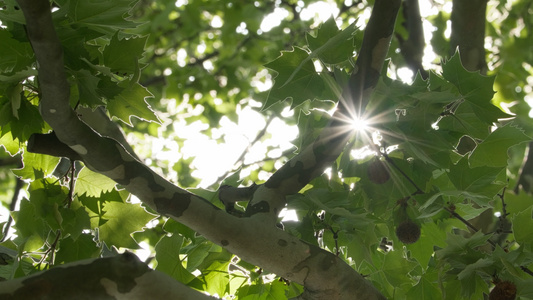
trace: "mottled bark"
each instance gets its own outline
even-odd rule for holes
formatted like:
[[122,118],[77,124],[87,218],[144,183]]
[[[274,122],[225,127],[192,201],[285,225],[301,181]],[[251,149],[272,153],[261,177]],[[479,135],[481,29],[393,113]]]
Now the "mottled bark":
[[[328,151],[332,139],[323,139],[332,131],[327,131],[308,149],[304,149],[301,156],[277,172],[272,181],[276,183],[267,188],[266,184],[259,187],[253,195],[260,208],[257,213],[245,218],[238,218],[219,209],[204,199],[176,186],[164,179],[141,162],[121,143],[114,139],[103,136],[81,120],[77,113],[69,107],[69,87],[64,69],[62,47],[54,29],[48,0],[18,0],[27,22],[27,31],[39,64],[39,79],[42,95],[40,110],[42,117],[53,129],[59,141],[77,153],[89,168],[114,180],[140,199],[146,205],[163,215],[177,220],[250,263],[260,266],[289,280],[302,284],[306,289],[301,299],[385,299],[374,287],[351,267],[335,255],[316,246],[308,244],[276,227],[271,216],[279,212],[280,204],[285,203],[285,195],[296,192],[306,184],[301,178],[309,181],[323,172],[325,166],[333,161],[340,152],[343,140],[336,138],[335,151]],[[363,72],[354,76],[365,76],[381,69],[388,47],[392,30],[384,25],[379,25],[381,18],[373,15],[371,22],[387,30],[386,34],[376,36],[374,44],[371,31],[364,36],[369,50],[362,50],[361,55],[368,52],[373,59],[369,62],[362,62],[360,68]],[[399,7],[399,0],[390,1],[378,0],[374,11],[378,14],[382,9],[389,13],[394,25],[395,10]],[[291,176],[280,175],[288,169]],[[295,187],[291,186],[295,179],[299,182]],[[377,76],[373,75],[372,82],[377,82]],[[373,87],[365,82],[364,87]]]

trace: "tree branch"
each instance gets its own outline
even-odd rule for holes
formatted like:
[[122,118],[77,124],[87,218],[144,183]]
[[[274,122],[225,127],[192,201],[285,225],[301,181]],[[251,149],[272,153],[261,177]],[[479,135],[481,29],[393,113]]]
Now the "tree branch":
[[455,53],[456,49],[459,49],[462,64],[468,71],[479,71],[485,75],[487,71],[487,65],[485,59],[485,50],[484,45],[485,31],[486,9],[488,0],[472,0],[468,1],[458,0],[453,0],[453,8],[451,16],[452,30],[450,38],[450,50],[451,54]]
[[397,34],[396,35],[399,41],[402,56],[403,56],[409,68],[415,73],[419,72],[424,80],[428,77],[428,72],[422,67],[422,61],[425,45],[423,29],[418,0],[403,0],[403,14],[406,21],[404,26],[408,32],[408,37],[406,41],[401,35]]
[[[305,285],[307,299],[320,299],[328,295],[328,299],[384,299],[382,295],[351,267],[333,254],[317,247],[306,243],[287,233],[267,224],[259,217],[237,218],[220,210],[204,199],[190,193],[170,183],[136,159],[117,141],[100,135],[80,120],[75,112],[69,107],[69,86],[66,80],[63,63],[61,46],[54,29],[48,0],[19,0],[27,25],[27,32],[34,49],[39,66],[39,80],[42,91],[41,112],[42,117],[54,130],[59,140],[80,155],[87,167],[114,180],[140,199],[146,205],[163,215],[168,216],[186,225],[249,262],[265,268],[287,279]],[[327,145],[322,138],[318,151],[325,156]],[[276,198],[281,195],[271,191],[268,196]],[[323,162],[316,170],[323,167]]]
[[28,152],[49,155],[57,157],[64,157],[68,158],[72,161],[77,160],[82,160],[80,155],[58,139],[54,131],[46,134],[32,134],[28,141],[27,148]]
[[0,299],[55,299],[59,300],[82,299],[197,299],[205,300],[213,298],[192,289],[161,272],[153,270],[139,260],[134,254],[126,253],[119,256],[83,261],[56,267],[47,271],[38,273],[27,277],[18,278],[13,280],[0,282]]

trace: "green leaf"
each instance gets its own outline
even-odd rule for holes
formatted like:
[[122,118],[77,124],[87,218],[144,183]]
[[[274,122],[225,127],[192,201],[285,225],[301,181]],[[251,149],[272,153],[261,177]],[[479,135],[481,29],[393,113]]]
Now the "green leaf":
[[489,257],[489,258],[484,259],[480,259],[474,263],[467,265],[457,276],[459,280],[468,279],[469,279],[476,275],[477,272],[484,272],[489,269],[491,269],[487,267],[491,267],[494,263],[493,259]]
[[532,240],[533,242],[533,206],[530,206],[529,208],[519,213],[514,217],[512,226],[514,235],[518,243],[521,247],[525,247],[529,252],[533,250]]
[[491,126],[479,118],[475,112],[474,108],[470,105],[464,105],[464,103],[458,107],[453,115],[446,116],[438,123],[438,127],[442,130],[446,130],[458,132],[478,139],[485,139],[489,135]]
[[399,286],[405,283],[406,278],[406,274],[412,271],[419,264],[411,260],[405,259],[403,251],[392,251],[384,254],[384,260],[381,266],[383,272],[389,283],[395,286]]
[[98,87],[100,79],[92,74],[87,70],[81,70],[74,73],[74,79],[78,88],[79,102],[81,105],[88,106],[92,108],[105,104],[101,97],[98,93]]
[[109,33],[110,32],[115,32],[120,29],[134,28],[138,24],[125,20],[126,12],[128,12],[134,0],[118,0],[114,1],[100,0],[71,0],[68,7],[69,11],[69,16],[73,22],[90,27]]
[[86,167],[84,167],[80,172],[77,177],[75,187],[75,193],[79,195],[85,195],[91,197],[99,197],[103,193],[107,192],[111,190],[116,186],[116,182],[105,176],[101,174],[93,172]]
[[246,284],[239,288],[237,293],[238,299],[247,300],[283,300],[287,299],[287,288],[284,283],[278,280],[274,280],[271,284],[254,284],[250,285]]
[[435,283],[431,282],[424,277],[422,277],[418,283],[412,288],[408,291],[407,295],[407,299],[428,300],[435,299],[435,296],[441,294],[441,292]]
[[508,155],[508,149],[513,146],[532,139],[524,133],[524,131],[511,124],[506,125],[498,128],[493,132],[481,143],[475,148],[469,159],[470,166],[473,167],[487,166],[492,167],[503,167],[507,165]]
[[406,245],[406,248],[411,252],[411,256],[419,262],[422,268],[426,268],[428,264],[434,253],[434,247],[445,247],[445,242],[446,234],[444,228],[439,227],[435,222],[430,222],[428,223],[423,223],[421,227],[421,235],[419,239],[416,243]]
[[475,256],[475,261],[478,260],[477,256],[481,253],[476,251],[476,256],[466,255],[469,253],[472,253],[476,247],[483,246],[490,237],[489,235],[484,235],[480,230],[471,236],[467,238],[463,237],[463,236],[450,233],[447,234],[446,242],[448,246],[435,252],[440,259],[448,258],[453,259],[469,259]]
[[0,137],[0,146],[4,148],[11,156],[13,156],[19,152],[21,150],[19,141],[17,138],[13,138],[10,131]]
[[42,247],[50,229],[42,218],[38,217],[34,206],[29,200],[24,199],[20,201],[20,207],[18,212],[13,212],[12,214],[15,221],[15,225],[17,237],[15,240],[20,252],[25,251],[34,252]]
[[503,169],[499,167],[480,166],[476,167],[469,166],[467,158],[463,158],[454,165],[450,166],[450,170],[448,174],[449,179],[459,191],[463,191],[471,193],[476,193],[492,198],[501,188],[503,184],[494,184],[498,175]]
[[47,155],[32,153],[26,151],[23,155],[23,168],[14,170],[13,171],[14,174],[24,179],[28,179],[33,180],[39,179],[50,176],[52,174],[60,160],[59,158]]
[[65,235],[68,234],[75,240],[79,237],[83,230],[87,229],[91,229],[91,225],[89,215],[88,213],[79,201],[73,201],[70,208],[60,208],[59,211],[63,220],[62,225],[63,230]]
[[186,238],[188,238],[192,240],[195,238],[195,231],[194,231],[188,227],[170,218],[168,218],[165,223],[163,227],[163,228],[166,232],[178,234]]
[[134,249],[140,248],[138,245],[131,236],[132,232],[142,231],[143,227],[150,221],[156,217],[149,213],[138,204],[134,204],[117,202],[107,202],[103,204],[103,211],[104,213],[102,217],[105,223],[99,227],[99,239],[104,242],[110,247],[113,246]]
[[[316,72],[313,62],[309,59],[309,54],[303,49],[297,47],[292,51],[284,51],[280,57],[264,66],[277,72],[274,85],[269,93],[268,98],[264,104],[263,109],[266,109],[278,102],[282,102],[289,98],[292,99],[291,109],[297,106],[308,100],[313,100],[317,99],[324,100],[335,100],[334,88],[327,84],[320,74]],[[330,75],[324,75],[325,78]],[[293,71],[298,68],[297,72]]]
[[55,261],[56,264],[61,264],[78,261],[80,260],[98,257],[101,251],[94,240],[94,236],[87,234],[82,234],[76,239],[71,238],[73,237],[68,237],[61,240],[59,246],[59,250],[56,252]]
[[31,183],[28,190],[30,194],[30,202],[35,206],[35,213],[39,218],[43,219],[50,228],[54,230],[62,229],[63,218],[60,212],[60,207],[65,203],[68,194],[68,190],[57,182],[57,180],[52,180],[42,179],[40,180],[36,180]]
[[20,71],[27,68],[33,61],[33,51],[30,44],[27,42],[23,43],[13,38],[10,32],[6,29],[0,28],[0,40],[2,44],[0,48],[0,73],[11,73]]
[[159,123],[159,120],[152,109],[150,107],[145,100],[146,97],[153,97],[153,95],[144,87],[137,83],[122,82],[119,86],[125,88],[118,95],[108,102],[107,108],[111,116],[116,117],[128,125],[133,126],[131,122],[131,117],[136,117],[142,120]]
[[144,47],[146,43],[147,37],[139,38],[125,38],[121,40],[118,39],[118,33],[112,37],[109,45],[104,49],[103,54],[104,65],[112,70],[112,72],[118,72],[120,76],[124,76],[127,74],[133,74],[137,71],[138,65],[137,67],[138,61],[142,58],[144,51]]
[[344,30],[339,30],[335,22],[334,18],[330,17],[327,21],[320,26],[315,37],[308,33],[306,37],[309,47],[314,54],[323,62],[327,64],[335,64],[340,63],[352,57],[354,50],[354,45],[353,36],[357,30],[354,22]]
[[172,236],[165,236],[155,245],[157,265],[156,270],[163,272],[169,275],[182,283],[187,284],[196,277],[183,267],[183,263],[180,257],[180,252],[184,239],[183,237],[177,234],[173,234]]
[[[13,90],[19,85],[14,85],[6,90],[10,94],[10,98],[4,98],[0,97],[0,127],[2,135],[11,130],[12,135],[22,141],[27,141],[32,133],[41,133],[44,126],[44,122],[41,117],[37,107],[28,101],[26,97],[20,94],[16,95],[17,99],[17,102],[12,101],[16,96],[12,94]],[[19,95],[22,99],[18,99]]]
[[448,61],[444,62],[442,67],[443,71],[442,76],[455,85],[461,94],[465,97],[466,103],[461,105],[471,105],[473,110],[478,117],[480,119],[490,125],[502,118],[508,118],[509,116],[491,103],[491,100],[494,94],[493,88],[494,77],[483,76],[478,72],[469,72],[461,64],[459,53],[455,53]]
[[229,261],[224,262],[222,261],[215,261],[203,272],[207,287],[206,286],[206,291],[211,294],[226,295],[229,290],[228,285],[229,287]]

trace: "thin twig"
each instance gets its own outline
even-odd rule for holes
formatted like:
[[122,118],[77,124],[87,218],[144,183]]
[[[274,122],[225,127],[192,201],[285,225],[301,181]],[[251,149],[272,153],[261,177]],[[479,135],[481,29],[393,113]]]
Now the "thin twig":
[[59,228],[56,232],[56,236],[53,242],[47,250],[46,250],[41,259],[39,262],[39,264],[43,263],[47,256],[49,255],[49,262],[48,266],[49,266],[53,265],[54,257],[54,253],[58,242],[61,235],[61,231]]
[[[462,222],[469,228],[473,231],[476,232],[480,231],[475,227],[468,221],[459,215],[458,213],[451,209],[447,207],[444,207],[445,210],[449,212],[452,216],[458,219]],[[486,241],[494,247],[496,247],[496,244],[492,241],[489,239]]]
[[[264,127],[256,136],[254,140],[250,142],[246,149],[243,150],[241,154],[235,161],[234,165],[240,162],[241,166],[244,165],[244,157],[248,152],[252,146],[260,140],[266,134],[266,130],[273,120],[272,116],[271,118],[267,119],[267,121]],[[216,183],[220,182],[222,180],[228,176],[233,170],[232,171],[228,171],[222,175],[217,178]]]
[[69,192],[67,198],[67,208],[70,208],[72,201],[73,201],[76,177],[75,178],[76,174],[75,161],[73,160],[71,160],[71,164],[70,169],[71,172],[69,186]]
[[533,271],[532,271],[528,268],[525,266],[520,266],[520,267],[522,270],[523,271],[528,274],[532,276],[533,276]]
[[386,161],[390,164],[407,180],[416,188],[416,192],[415,192],[411,195],[422,194],[424,193],[410,177],[402,170],[398,167],[395,163],[387,154],[383,153],[382,154]]

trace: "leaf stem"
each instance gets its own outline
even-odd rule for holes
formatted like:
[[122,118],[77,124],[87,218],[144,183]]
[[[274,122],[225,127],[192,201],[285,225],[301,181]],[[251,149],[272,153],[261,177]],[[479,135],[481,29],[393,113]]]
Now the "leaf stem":
[[[467,220],[465,219],[461,216],[454,210],[447,207],[444,207],[445,210],[449,212],[452,216],[458,219],[462,222],[469,228],[473,231],[476,232],[480,231],[475,227]],[[492,241],[489,239],[486,241],[494,247],[496,247],[496,244]]]

